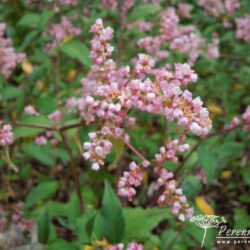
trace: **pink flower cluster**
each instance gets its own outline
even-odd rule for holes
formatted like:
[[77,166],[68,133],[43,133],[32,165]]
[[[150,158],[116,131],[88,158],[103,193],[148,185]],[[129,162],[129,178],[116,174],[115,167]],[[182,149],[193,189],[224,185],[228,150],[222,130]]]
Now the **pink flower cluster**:
[[24,108],[24,113],[28,115],[36,115],[36,116],[40,114],[36,111],[36,109],[31,105],[29,105]]
[[249,130],[250,128],[250,104],[246,109],[246,110],[241,116],[242,119],[246,125],[244,126],[244,130]]
[[66,16],[62,16],[61,21],[60,23],[54,24],[53,24],[47,29],[46,34],[50,35],[52,38],[52,42],[48,44],[47,43],[46,49],[47,51],[51,51],[57,47],[68,39],[79,35],[80,33],[80,29],[74,27],[71,22]]
[[116,0],[102,0],[101,4],[103,8],[115,10],[118,6],[118,1]]
[[229,16],[233,15],[236,10],[240,8],[240,4],[238,0],[199,0],[198,3],[205,11],[213,16],[213,17],[218,18],[219,16],[223,14],[227,14]]
[[63,115],[61,112],[62,111],[56,110],[54,112],[48,115],[48,118],[54,123],[59,123],[60,122]]
[[[142,245],[138,243],[133,242],[129,243],[126,249],[127,250],[143,250],[143,245]],[[118,243],[120,244],[113,245],[108,247],[106,250],[124,250],[124,244],[122,243]]]
[[97,19],[95,25],[94,23],[91,27],[90,32],[94,33],[94,37],[91,41],[91,55],[90,55],[95,64],[101,64],[105,61],[107,57],[111,56],[113,51],[113,48],[107,41],[112,39],[113,35],[113,29],[109,27],[105,28],[103,27],[103,23],[101,19]]
[[[82,81],[91,83],[91,91],[87,87],[87,92],[92,94],[84,97],[87,104],[86,117],[87,123],[98,121],[102,127],[100,131],[89,133],[90,141],[83,144],[85,151],[83,155],[84,159],[92,161],[92,169],[98,170],[100,166],[104,164],[105,156],[111,151],[112,145],[109,138],[115,137],[129,144],[129,137],[125,131],[130,125],[135,123],[134,117],[130,117],[129,112],[133,107],[141,111],[164,116],[169,121],[177,120],[179,125],[185,127],[185,132],[190,131],[195,134],[202,136],[207,134],[211,128],[211,122],[208,110],[203,107],[203,103],[199,97],[193,99],[191,92],[183,89],[188,85],[196,82],[198,77],[188,64],[175,64],[173,69],[168,65],[159,69],[155,67],[155,62],[151,56],[144,54],[139,54],[134,68],[132,71],[129,66],[118,68],[115,62],[109,58],[112,54],[113,48],[108,41],[113,37],[113,30],[110,28],[104,28],[100,18],[92,26],[90,30],[94,33],[94,37],[91,43],[91,56],[94,62],[90,74]],[[129,167],[129,171],[125,171],[118,184],[118,194],[132,201],[136,193],[135,188],[142,184],[142,170],[136,163],[132,162]],[[160,147],[160,152],[157,156],[158,163],[162,163],[166,160],[177,160],[176,153],[184,151],[188,149],[188,145],[184,143],[185,135],[179,140],[170,141],[165,147]],[[172,201],[178,201],[182,207],[177,211],[180,211],[180,219],[187,215],[188,211],[183,196],[175,194],[173,188],[171,195],[174,197]],[[144,157],[140,157],[142,160],[142,166],[147,167],[151,164]]]
[[58,144],[58,140],[55,137],[52,131],[48,131],[43,135],[41,135],[35,138],[35,143],[40,146],[46,145],[49,141],[53,146],[56,146]]
[[129,166],[129,171],[127,171],[123,172],[123,177],[121,177],[118,183],[118,195],[125,197],[130,201],[132,201],[134,196],[136,195],[136,192],[135,187],[137,187],[141,185],[143,177],[142,171],[140,167],[134,162],[131,162]]
[[230,127],[234,127],[240,125],[242,123],[244,124],[243,128],[245,131],[250,130],[250,105],[248,105],[244,113],[239,117],[235,116],[235,118],[234,116],[230,123]]
[[47,143],[47,138],[44,136],[38,136],[40,137],[36,137],[35,142],[37,145],[46,145]]
[[179,3],[178,6],[178,11],[179,15],[183,18],[190,19],[191,17],[190,10],[190,6],[186,3]]
[[177,163],[178,159],[176,155],[176,154],[180,152],[181,153],[189,149],[189,144],[180,144],[180,141],[176,139],[171,141],[164,146],[160,147],[159,153],[155,155],[156,161],[160,163],[164,162],[166,160],[170,160]]
[[[109,154],[112,148],[112,144],[109,140],[105,139],[102,137],[107,135],[104,128],[103,128],[101,133],[99,132],[100,133],[93,132],[89,133],[89,138],[92,140],[89,142],[85,142],[83,146],[86,151],[83,155],[84,159],[87,160],[91,159],[92,163],[92,169],[96,171],[100,169],[99,165],[103,165],[104,163],[103,159],[105,159],[106,155]],[[109,130],[108,127],[107,130]],[[106,132],[109,133],[109,131]]]
[[17,64],[24,60],[25,56],[24,54],[17,54],[12,46],[12,40],[8,38],[5,38],[4,36],[6,28],[6,24],[2,23],[0,23],[0,75],[1,75],[5,78],[9,78],[12,72],[15,68]]
[[0,146],[3,147],[7,146],[13,143],[14,141],[14,135],[12,131],[12,126],[9,124],[3,124],[3,123],[0,119]]
[[[154,55],[155,59],[159,60],[163,59],[168,56],[167,50],[161,50],[161,47],[166,44],[168,45],[170,49],[179,51],[179,52],[187,54],[189,57],[188,63],[193,66],[195,62],[200,55],[202,51],[208,52],[208,49],[210,49],[209,58],[218,58],[218,36],[216,42],[214,39],[211,45],[207,44],[205,39],[199,36],[198,35],[195,30],[195,27],[190,25],[188,26],[179,26],[180,20],[178,16],[174,7],[170,7],[160,13],[160,21],[161,25],[160,34],[153,37],[149,36],[141,39],[138,42],[138,46],[145,49],[149,54]],[[214,52],[217,48],[216,53]]]
[[140,20],[136,21],[137,22],[127,24],[127,28],[130,29],[136,29],[140,31],[141,32],[145,32],[151,30],[153,28],[153,24],[151,22],[147,22],[143,20]]
[[159,205],[162,206],[172,205],[172,213],[177,216],[179,220],[183,221],[187,218],[191,218],[193,213],[193,209],[189,207],[186,197],[183,194],[182,189],[176,187],[176,181],[172,178],[174,177],[173,173],[163,168],[156,168],[158,167],[154,168],[155,173],[159,175],[159,177],[156,182],[155,187],[156,191],[157,190],[161,188],[164,189],[163,193],[159,196],[158,201]]
[[110,9],[114,10],[119,8],[120,20],[122,24],[125,21],[128,11],[134,6],[135,2],[135,0],[131,0],[121,1],[119,3],[119,0],[102,0],[102,7],[107,8],[105,9]]
[[[76,7],[78,4],[77,0],[48,0],[46,1],[52,5],[50,7],[53,11],[58,12],[59,12],[61,8],[61,7],[66,6]],[[40,0],[27,0],[27,3],[31,4],[35,3],[39,3]]]
[[242,39],[246,41],[246,42],[250,42],[250,12],[243,17],[236,18],[236,22],[237,28],[236,35],[237,39]]
[[17,228],[23,232],[29,232],[31,234],[33,230],[34,222],[35,221],[29,220],[24,218],[22,210],[23,210],[23,204],[21,203],[17,203],[15,207],[11,217],[12,226],[15,228]]
[[[31,235],[33,228],[34,222],[30,220],[24,218],[22,210],[23,209],[23,205],[22,203],[18,203],[13,207],[9,206],[8,211],[1,206],[0,207],[0,232],[6,231],[8,228],[8,226],[12,227],[11,228],[20,230],[24,233],[25,233],[29,232]],[[11,221],[10,225],[8,225],[8,218],[10,214],[10,223]]]

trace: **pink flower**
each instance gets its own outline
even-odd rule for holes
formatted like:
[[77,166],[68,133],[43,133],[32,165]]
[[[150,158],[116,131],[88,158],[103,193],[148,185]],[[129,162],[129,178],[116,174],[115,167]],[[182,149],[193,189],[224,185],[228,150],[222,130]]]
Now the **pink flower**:
[[236,22],[237,27],[236,34],[237,39],[242,39],[246,41],[246,42],[250,42],[250,12],[243,17],[236,18],[235,22]]
[[61,112],[58,110],[56,110],[56,111],[48,115],[48,117],[52,122],[56,123],[60,122],[60,120],[62,116]]
[[44,136],[38,136],[40,137],[36,137],[35,142],[37,145],[46,145],[47,143],[47,138]]
[[187,3],[179,3],[178,6],[178,11],[181,17],[188,19],[192,18],[191,17],[189,6]]
[[161,188],[165,191],[159,196],[158,200],[158,204],[161,206],[165,206],[173,204],[172,205],[172,213],[177,216],[180,221],[184,221],[186,218],[190,218],[192,216],[193,210],[193,209],[189,207],[186,197],[182,194],[182,189],[176,187],[176,183],[174,179],[172,178],[174,177],[173,173],[163,168],[159,168],[155,167],[154,169],[155,173],[159,175],[159,177],[156,182],[155,189],[158,190]]
[[25,54],[17,54],[12,46],[12,40],[8,38],[5,38],[4,35],[6,28],[6,24],[4,23],[0,23],[0,75],[1,75],[5,78],[9,78],[12,72],[15,68],[17,64],[24,60],[25,56]]
[[135,187],[137,187],[141,185],[142,179],[143,178],[141,169],[140,168],[135,162],[131,162],[129,166],[130,171],[126,171],[123,173],[123,177],[121,177],[118,183],[118,195],[125,197],[130,201],[132,201],[133,197],[137,194],[136,193]]
[[3,123],[0,119],[0,146],[3,147],[10,145],[14,142],[14,135],[12,131],[12,126],[9,124],[3,124]]
[[127,250],[143,250],[143,246],[141,244],[132,242],[128,244],[128,246]]
[[51,27],[48,28],[45,33],[51,36],[52,38],[52,42],[48,44],[47,43],[46,50],[48,51],[52,51],[67,39],[73,37],[78,36],[80,33],[80,29],[74,27],[71,22],[66,16],[62,16],[61,18],[61,22],[56,24],[52,24]]
[[250,128],[250,104],[246,109],[246,110],[241,116],[242,120],[247,124],[244,126],[244,130],[249,130]]
[[24,113],[28,115],[39,115],[39,114],[32,105],[29,105],[24,108]]

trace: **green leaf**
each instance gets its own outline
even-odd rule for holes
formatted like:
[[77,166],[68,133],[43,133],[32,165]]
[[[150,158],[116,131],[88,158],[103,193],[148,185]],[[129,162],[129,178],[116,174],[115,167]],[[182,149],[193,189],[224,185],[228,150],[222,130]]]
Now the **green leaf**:
[[47,206],[46,206],[51,216],[67,216],[68,211],[68,207],[67,204],[60,203],[58,202],[52,201],[48,203]]
[[24,37],[24,38],[22,43],[19,49],[21,51],[25,50],[34,40],[36,36],[37,36],[39,32],[37,31],[33,31],[29,33]]
[[41,15],[32,13],[28,13],[24,15],[23,15],[21,19],[19,20],[18,25],[19,26],[24,26],[31,27],[33,28],[38,27],[40,20],[40,16]]
[[61,46],[61,49],[63,53],[64,53],[71,58],[76,59],[85,66],[89,68],[90,68],[91,64],[89,49],[87,48],[85,44],[81,43],[80,41],[74,40],[70,40]]
[[161,246],[160,248],[161,250],[170,249],[171,246],[173,246],[173,244],[176,240],[176,239],[178,236],[178,231],[176,231],[172,229],[169,229],[165,230],[161,236]]
[[217,159],[215,153],[211,152],[208,148],[204,146],[200,146],[198,150],[198,155],[200,163],[203,168],[205,172],[205,173],[208,183],[210,183],[215,176],[217,165]]
[[81,241],[83,243],[87,243],[91,242],[91,236],[94,225],[95,220],[94,220],[97,213],[98,212],[92,209],[88,209],[86,210],[85,210],[83,215],[76,220],[76,233],[78,237]]
[[110,243],[118,243],[122,241],[124,233],[125,225],[125,223],[122,208],[119,200],[115,194],[112,188],[106,180],[105,184],[105,188],[104,193],[101,210],[100,214],[101,218],[101,222],[102,236],[106,238]]
[[72,244],[69,243],[62,239],[59,239],[54,242],[50,244],[49,245],[47,250],[77,250],[77,247]]
[[243,178],[245,183],[250,186],[250,169],[249,168],[245,168],[240,171],[240,172]]
[[58,186],[58,182],[54,181],[47,181],[49,182],[44,182],[38,185],[30,191],[25,202],[25,207],[27,208],[35,204],[40,201],[45,200],[52,197],[58,189],[59,185]]
[[250,217],[246,210],[245,210],[241,208],[236,208],[238,209],[234,209],[234,223],[235,221],[234,229],[245,229],[250,227]]
[[4,89],[2,93],[4,99],[7,100],[14,99],[22,95],[24,93],[17,87],[9,86],[5,88]]
[[72,224],[70,225],[75,225],[75,222],[77,218],[81,215],[80,205],[78,197],[75,192],[73,193],[72,194],[70,200],[68,204],[68,216],[69,222]]
[[50,145],[47,144],[43,146],[40,146],[33,143],[28,143],[30,144],[25,144],[23,150],[26,154],[40,162],[45,165],[49,167],[52,167],[54,164],[54,160],[55,160],[53,152],[51,149]]
[[244,146],[243,144],[232,141],[230,141],[225,143],[220,147],[219,156],[220,158],[225,157],[239,156],[242,151],[244,150]]
[[167,209],[151,208],[144,209],[139,207],[135,208],[130,208],[124,209],[124,213],[126,224],[125,232],[125,236],[124,237],[126,241],[130,241],[139,240],[150,236],[151,231],[163,220],[171,217],[170,213]]
[[38,226],[38,238],[39,242],[43,244],[47,244],[49,239],[50,229],[50,218],[49,213],[47,209],[45,209],[38,220],[37,224]]
[[153,15],[157,13],[161,8],[160,5],[148,4],[140,5],[142,4],[140,4],[132,10],[130,14],[128,16],[127,20],[128,22],[132,22],[141,19],[148,18],[149,15]]
[[193,198],[201,191],[202,187],[202,185],[200,181],[197,177],[189,175],[185,177],[181,186],[182,189],[184,194],[188,197],[186,198]]

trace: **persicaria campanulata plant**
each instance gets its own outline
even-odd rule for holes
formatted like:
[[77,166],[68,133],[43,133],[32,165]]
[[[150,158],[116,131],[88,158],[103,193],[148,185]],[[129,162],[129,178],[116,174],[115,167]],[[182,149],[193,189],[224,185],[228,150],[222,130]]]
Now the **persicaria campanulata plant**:
[[90,31],[94,34],[91,44],[91,57],[94,63],[92,67],[91,74],[95,75],[95,83],[92,90],[92,95],[86,97],[87,107],[87,122],[90,123],[97,121],[103,124],[99,131],[89,133],[90,141],[84,143],[84,148],[85,152],[83,156],[85,160],[91,160],[93,170],[99,170],[100,166],[104,165],[105,156],[111,151],[112,145],[111,139],[112,137],[122,140],[125,144],[130,145],[130,137],[128,129],[131,121],[135,122],[134,117],[130,117],[129,113],[131,109],[136,109],[141,111],[164,116],[169,121],[177,121],[178,125],[185,128],[179,139],[175,139],[164,146],[160,147],[160,153],[156,155],[155,164],[139,154],[142,161],[138,166],[135,162],[131,162],[129,170],[124,172],[123,176],[118,183],[119,195],[127,198],[131,201],[136,194],[136,188],[140,186],[142,181],[142,173],[145,168],[152,169],[159,178],[155,187],[156,189],[163,188],[164,190],[158,201],[160,205],[173,205],[173,213],[178,215],[179,220],[184,220],[192,215],[192,210],[188,207],[186,198],[182,193],[181,189],[177,188],[173,173],[169,172],[159,166],[166,160],[178,161],[176,153],[183,152],[190,147],[185,143],[186,139],[185,134],[189,131],[199,136],[203,136],[209,133],[212,126],[208,111],[199,97],[193,98],[192,93],[184,88],[188,85],[196,82],[198,77],[188,64],[175,64],[173,69],[167,67],[155,68],[155,62],[151,56],[144,54],[139,54],[133,70],[128,66],[119,68],[115,62],[111,59],[113,48],[109,43],[113,36],[113,28],[104,28],[102,20],[98,19],[91,27]]

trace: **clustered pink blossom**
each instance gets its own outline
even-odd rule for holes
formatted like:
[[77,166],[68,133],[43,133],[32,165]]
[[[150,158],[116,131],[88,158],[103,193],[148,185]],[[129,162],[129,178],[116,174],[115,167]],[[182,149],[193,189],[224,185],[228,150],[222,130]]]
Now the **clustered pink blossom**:
[[44,136],[38,136],[40,137],[36,137],[35,142],[37,145],[46,145],[47,143],[47,138]]
[[6,24],[4,23],[0,23],[0,75],[1,75],[5,78],[9,78],[12,72],[15,68],[17,64],[24,60],[25,56],[25,55],[20,53],[18,54],[17,54],[12,46],[12,40],[8,38],[5,38],[4,36],[6,28]]
[[142,171],[140,167],[134,162],[131,162],[129,166],[129,171],[124,171],[123,173],[123,177],[121,177],[118,183],[118,194],[123,197],[125,197],[130,201],[132,201],[134,196],[136,195],[136,192],[135,187],[137,187],[141,185],[143,177]]
[[52,42],[48,44],[47,43],[46,50],[51,51],[57,47],[61,44],[68,39],[79,35],[81,31],[80,30],[80,29],[74,27],[68,17],[64,16],[62,16],[60,23],[53,24],[47,29],[46,34],[50,35],[52,38]]
[[[77,0],[46,0],[48,1],[45,1],[53,5],[50,6],[53,11],[58,12],[60,11],[61,7],[66,6],[76,7],[78,4]],[[31,4],[35,3],[39,3],[41,1],[39,0],[27,0],[27,3]]]
[[61,111],[57,110],[52,113],[48,115],[48,118],[54,123],[59,123],[61,121],[62,115]]
[[199,36],[196,32],[194,26],[179,26],[180,20],[178,16],[174,7],[169,7],[160,13],[160,22],[161,26],[160,30],[160,34],[153,37],[149,36],[141,39],[138,42],[138,46],[145,49],[149,54],[153,55],[155,59],[159,60],[163,59],[168,56],[168,51],[160,49],[167,44],[171,50],[176,50],[189,56],[188,64],[193,65],[200,55],[202,51],[206,51],[208,53],[209,48],[209,58],[218,58],[218,37],[214,38],[211,45],[207,44],[205,39]]
[[244,113],[239,117],[235,116],[235,118],[234,116],[230,123],[230,127],[234,127],[240,125],[242,123],[244,124],[243,128],[245,131],[250,130],[250,105],[248,105]]
[[172,214],[177,215],[179,220],[183,221],[187,218],[191,218],[193,213],[193,209],[189,207],[186,197],[183,194],[182,189],[176,187],[176,181],[172,178],[174,177],[173,173],[163,168],[161,168],[155,167],[154,169],[155,173],[159,175],[159,177],[156,182],[155,187],[156,190],[160,189],[160,188],[164,190],[162,194],[159,196],[158,201],[159,205],[162,206],[172,205]]
[[186,143],[182,145],[178,139],[171,141],[164,146],[160,147],[159,151],[161,151],[155,155],[156,161],[160,163],[164,162],[166,160],[170,160],[177,163],[178,159],[176,155],[176,154],[180,152],[181,153],[189,149],[190,145]]
[[[143,245],[142,245],[138,243],[133,242],[129,243],[126,249],[127,250],[143,250]],[[122,243],[118,243],[120,244],[113,245],[106,248],[108,250],[124,250],[124,244]]]
[[186,3],[179,3],[178,6],[178,11],[179,15],[183,18],[190,19],[191,17],[190,10],[190,6]]
[[143,250],[143,246],[141,244],[133,242],[132,242],[128,244],[128,246],[127,250]]
[[14,135],[12,131],[12,126],[9,124],[3,124],[3,123],[0,119],[0,146],[3,147],[7,146],[13,143],[14,141]]
[[153,28],[153,24],[150,22],[148,22],[143,20],[140,20],[136,21],[137,22],[127,24],[126,28],[127,27],[129,29],[136,29],[140,31],[141,32],[145,32],[151,30]]
[[[11,214],[10,223],[8,226],[8,222],[7,218],[9,217],[7,212],[4,208],[0,206],[0,232],[7,230],[9,226],[10,228],[21,230],[24,234],[25,233],[29,232],[31,234],[33,230],[34,221],[30,220],[24,218],[22,210],[23,209],[23,205],[22,203],[18,203],[12,208],[11,209]],[[6,214],[6,216],[2,216],[2,214]]]
[[121,1],[119,3],[119,0],[102,0],[102,7],[109,9],[110,9],[114,10],[119,8],[120,20],[122,24],[125,20],[128,12],[134,5],[135,4],[135,0],[131,0]]
[[250,104],[246,109],[246,110],[241,116],[242,119],[245,124],[244,129],[245,130],[249,130],[250,128]]
[[143,0],[141,1],[145,4],[151,3],[155,5],[162,3],[163,0]]
[[40,114],[36,111],[36,109],[31,105],[29,105],[24,108],[24,113],[28,115],[36,115],[36,116]]
[[212,35],[212,41],[208,46],[207,52],[208,56],[208,58],[214,59],[219,58],[219,48],[218,50],[219,41],[218,34],[214,32]]
[[105,8],[115,10],[118,6],[118,1],[116,0],[102,0],[101,4],[103,8]]
[[128,0],[124,1],[121,7],[120,12],[120,17],[123,23],[125,21],[128,11],[134,6],[135,2],[135,0]]
[[[94,63],[89,74],[84,80],[85,82],[89,81],[91,85],[91,94],[85,97],[87,105],[86,118],[87,123],[98,121],[102,124],[102,128],[98,131],[89,133],[90,141],[83,144],[85,151],[83,155],[85,160],[91,160],[92,164],[92,169],[97,170],[102,166],[107,155],[111,150],[112,146],[110,138],[115,137],[129,144],[129,136],[126,132],[126,128],[135,122],[134,117],[130,117],[129,112],[133,107],[141,111],[164,116],[169,121],[177,120],[179,126],[185,127],[185,132],[190,131],[195,134],[201,136],[206,135],[211,129],[211,123],[208,110],[203,107],[203,103],[199,97],[193,99],[191,92],[183,89],[188,85],[196,82],[198,77],[188,64],[175,64],[173,69],[168,65],[159,69],[155,68],[155,62],[151,56],[144,54],[139,54],[134,68],[132,71],[129,66],[119,68],[114,61],[110,58],[114,48],[109,44],[109,40],[113,37],[113,29],[103,27],[102,19],[97,19],[89,30],[95,35],[91,43],[91,57]],[[132,200],[136,192],[135,188],[141,184],[142,178],[142,170],[135,162],[130,163],[129,171],[125,171],[118,184],[118,194]],[[179,140],[172,141],[160,149],[160,155],[157,156],[158,160],[169,160],[176,161],[176,154],[184,151],[188,149],[188,145],[184,143],[185,139],[184,137]],[[179,194],[180,192],[175,193],[175,189],[168,191],[168,186],[163,186],[166,190],[164,194],[168,192],[175,198],[171,199],[182,205],[178,210],[179,220],[189,216],[190,210],[188,210],[184,196]],[[144,158],[141,166],[146,167],[152,164]],[[162,200],[162,205],[168,202]],[[156,167],[156,172],[159,172]]]
[[35,143],[40,146],[45,145],[49,142],[52,144],[50,145],[56,146],[58,144],[58,140],[55,137],[52,131],[47,131],[45,134],[38,136],[35,138]]
[[236,18],[236,23],[237,27],[236,34],[237,39],[242,39],[246,41],[246,42],[250,42],[250,12],[243,17]]
[[85,142],[83,146],[86,151],[83,155],[84,159],[87,160],[91,159],[92,163],[92,169],[96,171],[99,170],[100,166],[98,165],[103,165],[104,163],[103,159],[105,159],[106,155],[109,154],[112,148],[112,144],[109,140],[105,139],[104,140],[102,135],[108,135],[105,133],[110,133],[109,129],[107,127],[106,129],[109,131],[105,131],[105,127],[103,128],[101,133],[97,133],[93,132],[89,133],[90,142]]
[[34,222],[34,221],[27,219],[24,218],[23,211],[23,204],[21,203],[17,203],[19,204],[16,204],[13,212],[12,213],[11,217],[12,227],[17,228],[23,232],[29,232],[31,234],[33,230]]
[[213,17],[218,18],[219,16],[223,14],[227,14],[229,16],[233,15],[236,10],[240,8],[240,4],[238,0],[199,0],[198,3],[205,11],[213,16]]

